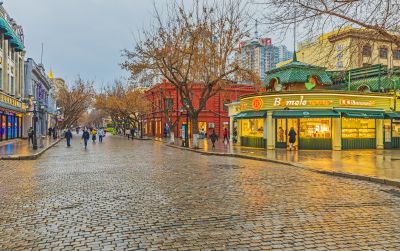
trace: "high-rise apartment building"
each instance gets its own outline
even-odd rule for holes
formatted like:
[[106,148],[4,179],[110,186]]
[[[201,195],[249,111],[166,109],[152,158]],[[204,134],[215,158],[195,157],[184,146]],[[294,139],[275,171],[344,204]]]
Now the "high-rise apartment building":
[[272,44],[272,38],[258,38],[258,35],[256,31],[254,38],[252,40],[244,41],[240,43],[240,51],[237,58],[241,67],[249,69],[255,72],[260,78],[262,81],[265,77],[265,72],[270,70],[276,67],[279,62],[285,61],[293,57],[293,53],[288,51],[286,46],[282,45],[276,46]]

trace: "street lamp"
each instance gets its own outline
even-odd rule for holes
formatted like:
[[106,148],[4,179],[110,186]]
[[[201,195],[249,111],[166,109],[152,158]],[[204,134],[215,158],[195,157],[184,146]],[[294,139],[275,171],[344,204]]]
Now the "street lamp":
[[38,121],[36,106],[37,101],[35,99],[33,102],[33,115],[32,119],[33,127],[33,149],[36,150],[38,148],[37,143],[37,119]]

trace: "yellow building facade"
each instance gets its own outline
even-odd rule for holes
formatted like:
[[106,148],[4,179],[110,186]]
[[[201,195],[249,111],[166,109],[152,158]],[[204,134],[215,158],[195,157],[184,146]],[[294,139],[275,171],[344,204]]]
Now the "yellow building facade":
[[[359,29],[347,27],[340,30],[333,31],[323,35],[313,40],[300,43],[297,52],[297,58],[299,61],[317,66],[324,67],[328,70],[341,71],[373,65],[380,64],[387,68],[400,67],[400,50],[397,46],[381,36],[374,33],[374,32],[363,29]],[[277,65],[277,67],[283,66],[291,61],[286,61]]]

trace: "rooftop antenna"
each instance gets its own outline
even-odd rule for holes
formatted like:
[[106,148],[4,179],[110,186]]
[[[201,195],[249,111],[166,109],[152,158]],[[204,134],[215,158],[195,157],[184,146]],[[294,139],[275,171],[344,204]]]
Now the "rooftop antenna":
[[44,45],[42,42],[41,47],[41,57],[40,64],[43,65],[43,57]]
[[296,20],[297,14],[295,9],[294,17],[294,21],[293,36],[294,49],[293,58],[293,62],[297,62],[296,49],[296,23],[297,25]]
[[254,39],[257,40],[258,38],[258,21],[256,18],[255,23],[255,30]]

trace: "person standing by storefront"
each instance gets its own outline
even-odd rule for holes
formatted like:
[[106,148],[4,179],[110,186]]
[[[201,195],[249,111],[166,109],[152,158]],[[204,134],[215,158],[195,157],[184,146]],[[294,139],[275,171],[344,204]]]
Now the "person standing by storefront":
[[34,132],[32,127],[31,126],[28,130],[28,145],[30,145],[30,141],[31,142],[33,146],[33,138]]
[[291,152],[294,148],[294,144],[296,141],[296,137],[297,133],[295,131],[293,127],[291,127],[291,128],[288,135],[289,137],[289,148]]
[[70,142],[71,144],[71,140],[73,136],[71,130],[69,129],[65,132],[65,136],[67,143],[67,147],[70,147],[71,146]]

